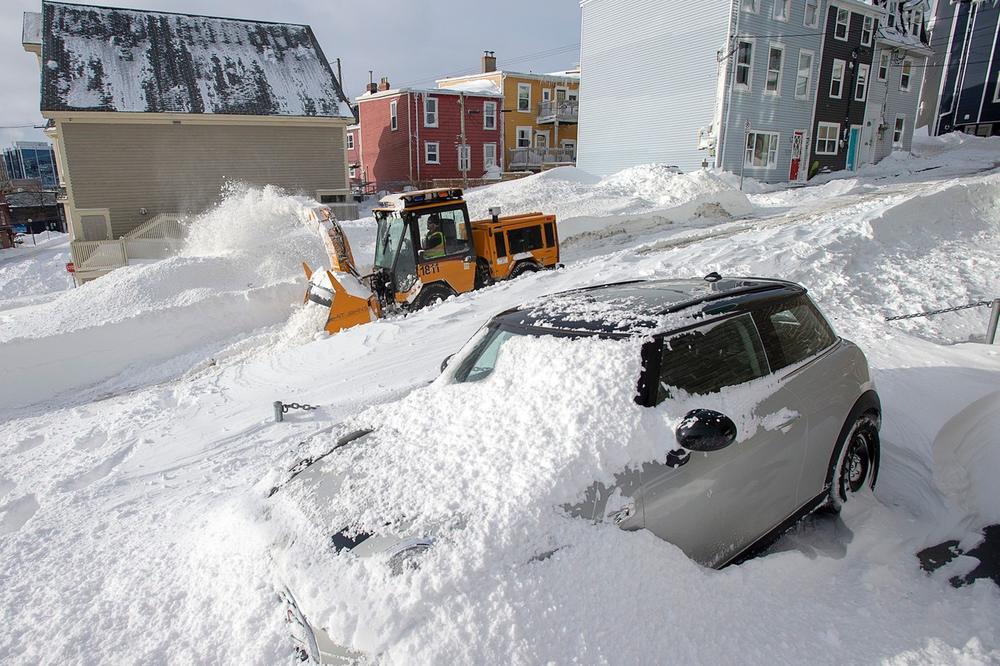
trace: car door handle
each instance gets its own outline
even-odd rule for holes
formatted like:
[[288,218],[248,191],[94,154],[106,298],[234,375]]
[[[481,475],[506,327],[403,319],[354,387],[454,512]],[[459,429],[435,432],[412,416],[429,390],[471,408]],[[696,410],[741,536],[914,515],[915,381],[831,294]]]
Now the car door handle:
[[690,459],[690,452],[684,449],[675,449],[668,452],[665,463],[669,468],[678,468],[688,463]]

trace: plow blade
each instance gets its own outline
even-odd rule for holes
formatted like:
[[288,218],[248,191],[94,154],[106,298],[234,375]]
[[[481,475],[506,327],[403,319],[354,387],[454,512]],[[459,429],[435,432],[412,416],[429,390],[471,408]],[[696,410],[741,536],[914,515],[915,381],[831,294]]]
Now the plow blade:
[[317,271],[311,275],[306,298],[317,306],[327,308],[328,313],[324,329],[331,334],[349,328],[377,320],[382,314],[377,298],[354,276],[348,273],[339,273],[335,276],[331,271]]

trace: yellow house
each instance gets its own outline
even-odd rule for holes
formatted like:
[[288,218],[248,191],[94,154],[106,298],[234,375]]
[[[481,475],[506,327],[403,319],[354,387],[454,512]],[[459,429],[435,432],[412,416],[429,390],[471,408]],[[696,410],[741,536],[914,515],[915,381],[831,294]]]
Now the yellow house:
[[495,55],[487,50],[482,57],[482,71],[476,74],[437,80],[438,87],[477,90],[494,87],[504,95],[502,137],[504,148],[500,164],[505,171],[525,170],[536,171],[556,165],[575,164],[577,145],[578,104],[580,77],[579,69],[546,74],[540,74],[497,70]]

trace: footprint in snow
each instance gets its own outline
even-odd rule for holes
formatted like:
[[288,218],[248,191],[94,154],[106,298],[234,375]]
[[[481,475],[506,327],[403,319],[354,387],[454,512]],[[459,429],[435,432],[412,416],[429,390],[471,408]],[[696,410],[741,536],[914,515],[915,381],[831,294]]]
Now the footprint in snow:
[[0,477],[0,499],[3,499],[16,485],[13,481]]
[[39,505],[34,494],[29,494],[0,506],[0,535],[6,535],[15,533],[34,516],[39,509]]
[[90,450],[98,448],[108,441],[107,433],[99,429],[94,429],[86,434],[74,438],[74,448],[81,450]]
[[45,441],[45,436],[41,434],[32,434],[17,440],[14,452],[15,454],[22,453],[38,446]]
[[107,476],[132,453],[133,446],[131,445],[109,457],[93,468],[76,476],[63,481],[60,485],[62,490],[71,492],[83,489],[89,486],[95,482]]

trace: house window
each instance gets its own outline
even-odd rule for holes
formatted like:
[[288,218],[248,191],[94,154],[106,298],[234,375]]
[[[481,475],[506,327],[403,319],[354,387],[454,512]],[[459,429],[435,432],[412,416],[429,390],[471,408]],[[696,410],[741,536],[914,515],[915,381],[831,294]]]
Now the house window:
[[887,26],[891,28],[895,26],[895,10],[890,8],[887,18]]
[[880,53],[879,64],[877,74],[878,81],[886,81],[887,79],[888,71],[890,63],[890,53]]
[[578,91],[576,90],[569,90],[567,93],[567,99],[571,101],[577,101],[578,99]]
[[744,41],[740,41],[737,46],[736,63],[736,85],[749,89],[752,65],[752,43]]
[[749,131],[747,135],[745,162],[745,167],[773,169],[776,165],[776,156],[779,137],[778,133]]
[[484,164],[484,169],[488,170],[497,165],[497,157],[496,153],[497,149],[497,144],[493,143],[483,144]]
[[533,128],[529,126],[527,127],[516,127],[516,148],[529,148],[531,145]]
[[780,83],[783,60],[783,47],[776,45],[771,45],[769,49],[767,75],[765,85],[765,93],[770,93],[776,95],[780,95]]
[[349,175],[351,179],[356,178],[356,167],[351,166],[349,169]]
[[818,6],[819,0],[805,0],[804,17],[803,25],[807,27],[818,27],[819,10]]
[[495,130],[497,127],[497,119],[496,115],[497,111],[497,102],[484,102],[484,111],[483,115],[484,119],[484,123],[483,128],[486,130]]
[[471,146],[467,145],[458,145],[458,168],[460,172],[468,172],[471,167]]
[[439,142],[425,142],[425,164],[440,164]]
[[568,151],[570,156],[572,160],[576,159],[575,149],[576,147],[576,140],[561,140],[561,148]]
[[855,81],[855,92],[854,99],[857,101],[864,101],[866,98],[868,78],[870,73],[870,66],[866,64],[859,64]]
[[850,17],[850,11],[846,9],[837,9],[834,38],[843,41],[847,41]]
[[348,150],[354,149],[354,137],[353,133],[346,133],[346,146]]
[[535,140],[535,147],[540,148],[548,148],[548,132],[536,131],[534,136]]
[[759,0],[741,0],[742,11],[745,11],[755,13],[758,11],[759,5]]
[[901,71],[900,86],[900,91],[910,91],[910,86],[912,62],[909,58],[903,60]]
[[911,27],[912,29],[911,31],[914,36],[919,36],[920,30],[923,20],[923,14],[922,10],[915,10],[912,16],[913,18]]
[[390,101],[390,127],[392,131],[396,131],[398,129],[397,100]]
[[820,122],[817,129],[817,135],[816,154],[825,155],[836,155],[838,150],[838,144],[840,129],[840,124]]
[[788,20],[790,0],[774,0],[773,17],[775,20],[784,21]]
[[829,95],[831,98],[840,99],[842,95],[844,74],[846,65],[845,60],[834,59],[833,62]]
[[903,140],[905,125],[905,116],[901,115],[897,115],[895,119],[893,134],[893,147],[901,148],[903,144]]
[[807,50],[800,50],[799,57],[795,93],[795,97],[799,99],[808,99],[811,87],[811,79],[814,57],[814,52]]
[[542,102],[547,102],[551,101],[552,95],[552,90],[547,88],[541,90],[542,98]]
[[995,88],[993,99],[994,103],[1000,102],[1000,73],[998,73],[997,82]]
[[424,101],[424,126],[430,128],[438,127],[438,99],[435,97],[425,96]]
[[530,84],[524,83],[519,83],[518,88],[517,110],[520,112],[528,112],[531,108],[531,88]]
[[872,43],[874,27],[874,18],[870,16],[865,16],[863,19],[862,33],[861,38],[861,44],[865,46],[870,46]]

